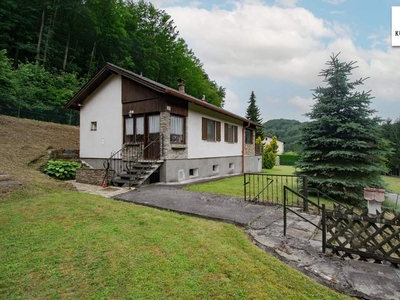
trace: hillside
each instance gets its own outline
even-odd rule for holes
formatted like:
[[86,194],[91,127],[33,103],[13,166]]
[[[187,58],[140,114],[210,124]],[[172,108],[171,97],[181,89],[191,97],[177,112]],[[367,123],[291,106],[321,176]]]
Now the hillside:
[[276,136],[280,140],[285,142],[285,151],[298,151],[299,149],[298,141],[300,140],[302,122],[296,120],[282,119],[273,119],[269,120],[263,124],[265,129],[266,134],[271,137]]
[[[63,184],[37,171],[41,163],[33,163],[37,160],[43,162],[48,153],[48,149],[79,149],[79,127],[58,124],[25,119],[20,119],[8,116],[0,115],[0,137],[1,141],[0,152],[0,174],[9,174],[12,180],[22,183],[22,189],[35,193],[38,189],[49,188],[56,185]],[[0,195],[16,187],[3,184],[0,184]]]

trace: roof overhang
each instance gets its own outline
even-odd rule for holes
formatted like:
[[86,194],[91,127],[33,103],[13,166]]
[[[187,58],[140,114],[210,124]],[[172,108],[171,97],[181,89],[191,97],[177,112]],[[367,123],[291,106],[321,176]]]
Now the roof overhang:
[[187,94],[171,88],[147,78],[124,69],[110,63],[106,63],[104,67],[85,84],[63,108],[79,110],[86,98],[92,93],[108,78],[112,75],[120,75],[130,79],[140,84],[160,93],[167,94],[192,103],[230,117],[243,121],[243,126],[248,126],[263,127],[263,125],[254,122],[230,112],[222,108],[216,106],[205,101],[203,101]]

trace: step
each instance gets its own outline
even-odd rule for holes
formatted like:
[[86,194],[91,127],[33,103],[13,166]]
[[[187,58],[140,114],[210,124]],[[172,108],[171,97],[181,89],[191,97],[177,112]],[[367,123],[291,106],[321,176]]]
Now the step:
[[126,180],[119,178],[115,178],[112,180],[112,184],[115,185],[120,186],[121,188],[121,186],[130,184],[131,186],[138,185],[139,183],[139,181],[135,181],[131,180],[133,181]]

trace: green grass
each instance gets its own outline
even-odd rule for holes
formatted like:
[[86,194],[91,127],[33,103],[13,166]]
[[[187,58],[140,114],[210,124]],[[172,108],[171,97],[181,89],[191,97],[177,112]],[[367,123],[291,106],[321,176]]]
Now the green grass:
[[[201,184],[197,184],[189,186],[184,189],[195,191],[204,192],[239,197],[243,198],[244,193],[243,182],[243,176],[235,176],[237,177],[232,177]],[[272,169],[263,169],[263,172],[268,174],[275,175],[293,175],[296,169],[292,166],[282,166],[276,166]],[[386,176],[382,176],[382,178],[388,185],[388,190],[400,194],[400,178]],[[325,204],[328,209],[333,208],[333,202],[326,198],[320,196],[320,203]],[[277,193],[276,197],[280,200],[275,199],[274,202],[277,203],[282,203],[283,196],[280,188],[277,188]],[[317,197],[311,196],[309,198],[317,203]],[[279,185],[279,182],[276,183]]]
[[388,184],[388,191],[395,193],[400,194],[400,179],[399,177],[383,176],[382,175],[382,179]]
[[13,194],[0,201],[0,299],[7,299],[291,299],[348,299],[343,295],[338,294],[310,279],[254,246],[240,229],[232,225],[139,206],[87,194],[70,191],[61,191],[26,200],[23,194]]
[[[243,190],[244,179],[242,175],[238,175],[240,176],[231,177],[219,180],[215,180],[210,182],[192,185],[185,188],[187,190],[217,194],[239,197],[243,197]],[[278,166],[280,167],[275,167],[271,170],[263,169],[263,173],[278,175],[292,175],[295,169],[291,166]]]

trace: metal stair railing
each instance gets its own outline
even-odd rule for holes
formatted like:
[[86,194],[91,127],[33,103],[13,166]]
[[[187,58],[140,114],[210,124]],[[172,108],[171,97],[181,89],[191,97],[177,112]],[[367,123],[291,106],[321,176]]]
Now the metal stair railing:
[[[327,243],[326,232],[327,234],[326,225],[326,211],[325,204],[319,205],[308,199],[308,198],[292,189],[286,186],[284,186],[284,207],[283,211],[284,217],[284,236],[286,236],[287,226],[287,211],[289,211],[298,216],[302,219],[311,224],[322,231],[322,252],[325,253],[326,251]],[[320,225],[314,223],[301,215],[287,205],[287,200],[288,192],[290,192],[301,198],[306,202],[318,208],[322,212],[321,217],[321,226],[318,226]]]
[[[143,143],[138,143],[137,145],[138,149],[133,150],[134,148],[128,145],[124,145],[121,149],[116,152],[112,153],[110,157],[103,162],[103,166],[106,171],[105,176],[103,180],[103,184],[110,185],[112,181],[115,177],[120,175],[124,170],[131,172],[133,163],[139,163],[143,159],[145,152],[149,150],[154,149],[154,144],[158,142],[160,143],[160,147],[156,150],[150,151],[149,156],[154,157],[164,156],[163,134],[161,132],[158,137],[150,142],[146,147],[142,147]],[[149,163],[153,163],[159,160],[157,159],[146,159],[145,162]],[[143,169],[145,172],[152,168],[153,164],[148,164],[148,167]],[[129,177],[129,181],[128,185],[131,186],[131,177]],[[134,181],[138,179],[142,175],[140,174]]]

